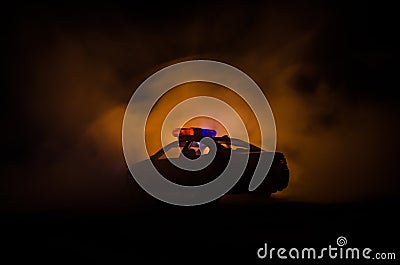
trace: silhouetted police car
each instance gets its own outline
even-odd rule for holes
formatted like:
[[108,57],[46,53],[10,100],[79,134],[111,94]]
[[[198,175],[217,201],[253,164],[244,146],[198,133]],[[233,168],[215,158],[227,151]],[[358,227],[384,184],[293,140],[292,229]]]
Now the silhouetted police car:
[[[262,152],[268,152],[256,146],[238,139],[231,138],[227,136],[216,137],[216,131],[207,129],[197,128],[177,128],[173,131],[173,135],[179,139],[169,144],[150,157],[151,162],[163,177],[177,184],[189,186],[195,186],[205,184],[215,179],[224,171],[227,166],[231,156],[239,156],[248,155],[248,162],[243,174],[239,180],[227,194],[242,194],[247,193],[268,198],[271,194],[284,189],[288,186],[289,178],[289,171],[284,154],[280,152],[275,152],[269,172],[260,185],[253,191],[249,192],[249,185]],[[205,167],[198,170],[189,170],[178,167],[176,162],[185,158],[192,160],[198,159],[202,156],[209,156],[211,148],[202,142],[200,142],[204,137],[208,137],[213,140],[216,146],[215,158]]]

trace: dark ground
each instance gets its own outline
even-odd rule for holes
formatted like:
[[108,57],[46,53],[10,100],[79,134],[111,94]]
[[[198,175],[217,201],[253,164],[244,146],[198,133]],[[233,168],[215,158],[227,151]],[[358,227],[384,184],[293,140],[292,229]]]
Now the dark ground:
[[[340,236],[346,237],[348,242],[347,247],[370,248],[374,251],[387,252],[395,252],[400,256],[398,239],[399,235],[398,226],[400,219],[396,214],[398,203],[392,200],[375,201],[349,204],[315,204],[285,201],[281,199],[272,198],[268,203],[259,203],[237,204],[234,199],[222,199],[218,206],[182,207],[164,206],[138,210],[110,212],[76,211],[68,211],[15,214],[3,214],[1,221],[2,260],[10,255],[10,261],[31,263],[36,262],[57,264],[61,263],[112,264],[138,264],[155,262],[160,263],[213,263],[217,261],[244,261],[240,263],[272,263],[271,259],[259,260],[256,254],[258,249],[265,243],[270,247],[302,248],[307,247],[321,248],[329,245],[336,246],[336,239]],[[340,260],[329,260],[334,264],[340,264]],[[395,262],[386,260],[384,264],[395,264]],[[274,262],[280,261],[275,258]]]

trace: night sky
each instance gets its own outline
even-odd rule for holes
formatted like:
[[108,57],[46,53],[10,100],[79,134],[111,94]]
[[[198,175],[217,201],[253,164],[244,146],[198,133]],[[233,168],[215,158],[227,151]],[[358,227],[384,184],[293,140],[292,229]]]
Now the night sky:
[[257,82],[268,99],[275,116],[278,137],[277,149],[285,153],[293,176],[288,189],[278,196],[296,201],[333,202],[398,198],[399,184],[397,165],[399,137],[397,90],[397,47],[394,40],[397,34],[395,8],[387,3],[376,2],[275,1],[262,3],[197,1],[153,3],[131,1],[110,3],[94,1],[86,4],[67,2],[63,3],[43,2],[36,4],[18,3],[1,7],[2,107],[2,161],[0,186],[1,206],[5,211],[17,211],[82,207],[106,208],[125,207],[130,204],[126,189],[126,168],[121,147],[121,129],[124,110],[135,88],[150,75],[165,66],[189,59],[209,59],[228,63],[244,71]]

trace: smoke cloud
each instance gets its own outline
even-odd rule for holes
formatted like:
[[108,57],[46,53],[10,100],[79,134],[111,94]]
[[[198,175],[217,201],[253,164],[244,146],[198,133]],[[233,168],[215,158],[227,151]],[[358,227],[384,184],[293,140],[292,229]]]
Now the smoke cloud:
[[[168,17],[153,15],[136,17],[119,8],[95,10],[87,16],[84,10],[74,17],[43,9],[40,17],[28,12],[27,16],[18,18],[13,30],[12,42],[19,44],[12,48],[9,83],[15,88],[10,94],[15,100],[17,110],[8,123],[16,129],[14,135],[8,136],[9,142],[6,149],[14,160],[3,169],[2,190],[5,208],[97,207],[127,206],[128,202],[125,161],[122,154],[121,137],[122,121],[126,105],[135,88],[149,75],[167,65],[188,59],[211,59],[225,62],[239,68],[252,77],[263,90],[274,113],[277,129],[277,150],[286,154],[292,177],[288,188],[276,196],[303,201],[326,202],[350,201],[375,198],[397,194],[399,181],[393,176],[395,149],[390,147],[398,143],[397,131],[391,125],[396,124],[395,105],[385,99],[376,100],[368,95],[375,95],[368,82],[368,66],[380,63],[366,51],[361,49],[354,59],[350,53],[354,50],[346,47],[337,11],[318,5],[309,7],[298,3],[291,7],[274,4],[263,6],[217,6],[211,10],[205,8],[190,12],[175,11]],[[191,91],[180,88],[179,97],[184,98],[196,92],[192,86]],[[246,124],[250,129],[258,126],[250,118]],[[246,107],[239,104],[235,107],[246,114]]]

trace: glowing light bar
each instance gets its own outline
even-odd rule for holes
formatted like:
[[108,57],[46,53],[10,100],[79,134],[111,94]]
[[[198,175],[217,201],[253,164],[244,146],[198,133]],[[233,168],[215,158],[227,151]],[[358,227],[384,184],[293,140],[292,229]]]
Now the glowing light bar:
[[202,136],[205,137],[214,137],[216,136],[216,132],[215,130],[205,129],[201,129],[202,131]]
[[195,133],[193,128],[175,128],[172,133],[174,137],[176,137],[184,135],[191,136],[192,134],[192,137]]
[[216,135],[216,131],[214,130],[208,129],[196,128],[190,127],[192,128],[176,128],[172,131],[172,135],[175,137],[183,137],[186,139],[192,138],[194,140],[199,140],[204,137],[215,137]]

